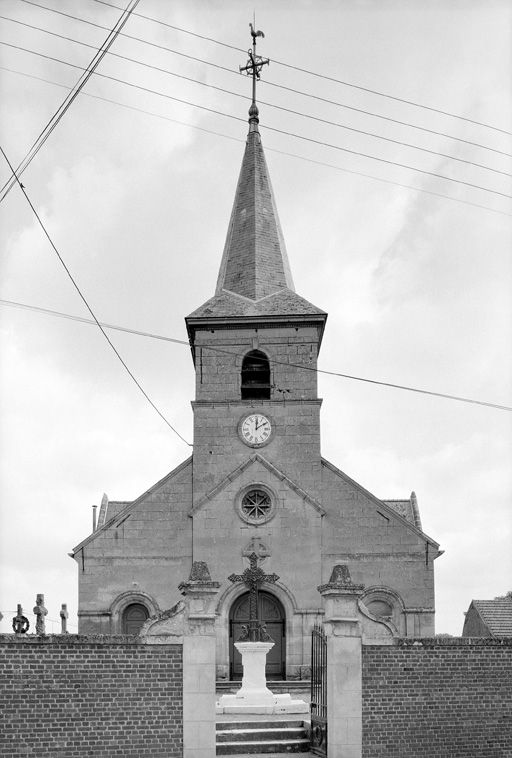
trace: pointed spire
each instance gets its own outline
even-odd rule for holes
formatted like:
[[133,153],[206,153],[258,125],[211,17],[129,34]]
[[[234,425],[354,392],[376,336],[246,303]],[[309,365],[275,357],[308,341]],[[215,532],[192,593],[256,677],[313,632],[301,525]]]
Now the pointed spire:
[[246,66],[239,68],[252,77],[252,101],[249,110],[249,130],[220,268],[215,295],[187,317],[187,328],[192,339],[197,324],[201,319],[276,318],[293,318],[306,316],[316,319],[324,326],[327,314],[296,294],[258,127],[259,113],[256,101],[256,82],[260,77],[260,70],[270,61],[256,54],[256,38],[265,36],[250,23],[253,48],[248,51],[249,59]]
[[251,124],[241,168],[219,274],[216,293],[226,290],[257,301],[282,289],[294,290],[287,254],[259,133]]
[[265,35],[250,24],[253,47],[249,52],[249,59],[246,66],[239,69],[252,76],[252,100],[249,112],[249,132],[237,188],[216,290],[219,295],[223,289],[256,301],[282,289],[294,289],[284,242],[258,128],[259,112],[256,103],[256,82],[260,77],[261,68],[270,62],[256,54],[256,39]]

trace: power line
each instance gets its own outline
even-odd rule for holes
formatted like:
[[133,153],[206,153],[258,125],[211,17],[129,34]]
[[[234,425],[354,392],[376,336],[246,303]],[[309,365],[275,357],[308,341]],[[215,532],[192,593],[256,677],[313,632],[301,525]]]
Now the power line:
[[[479,400],[402,385],[326,370],[316,368],[301,364],[291,363],[272,359],[273,364],[296,368],[317,373],[393,388],[461,402],[479,405],[505,411],[512,411],[512,407]],[[96,321],[62,312],[8,300],[0,299],[0,304],[41,313],[92,325],[98,325]],[[102,327],[136,335],[190,347],[190,342],[149,332],[145,332],[107,323],[101,323]],[[240,353],[207,344],[201,346],[201,348],[237,357]]]
[[[270,131],[314,144],[383,163],[419,173],[436,178],[462,185],[507,198],[512,199],[511,195],[470,182],[394,161],[319,140],[283,130],[268,125],[264,128]],[[245,123],[245,119],[211,108],[146,87],[129,82],[115,77],[100,73],[96,71],[96,76],[162,97],[218,115]],[[0,40],[0,44],[75,68],[81,69],[82,67],[64,60]]]
[[[505,216],[512,217],[512,214],[480,204],[454,197],[430,190],[416,187],[384,178],[353,170],[325,162],[266,146],[266,152],[272,152],[316,165],[333,169],[342,172],[420,193],[426,194]],[[156,118],[184,126],[204,133],[245,144],[246,140],[203,127],[124,103],[112,99],[82,91],[81,96],[95,99]],[[0,65],[0,70],[2,70],[66,89],[71,89],[66,85]]]
[[[432,155],[436,155],[441,157],[508,177],[512,177],[510,173],[473,161],[455,156],[435,150],[392,138],[376,133],[356,128],[346,124],[326,119],[282,106],[259,99],[258,103],[287,113],[362,135],[419,151]],[[193,83],[226,94],[247,100],[246,94],[242,94],[183,74],[130,57],[109,51],[110,56]],[[4,16],[0,14],[0,18],[85,47],[94,49],[94,45],[24,22]]]
[[[282,89],[286,91],[349,110],[410,128],[422,131],[429,134],[439,136],[508,157],[512,157],[512,153],[507,152],[443,132],[435,130],[356,107],[283,85],[264,79],[261,83],[266,86]],[[167,46],[152,42],[143,38],[122,32],[120,36],[170,53],[217,69],[238,77],[240,73],[231,68],[176,50]],[[28,0],[19,0],[27,4],[59,15],[102,30],[109,29],[107,27],[71,14]],[[199,34],[189,32],[192,36],[196,36],[202,39],[210,40],[210,38]],[[239,48],[223,43],[219,43],[238,51],[246,52]],[[180,27],[171,27],[181,31]]]
[[[124,9],[122,14],[98,50],[95,49],[95,55],[73,88],[47,123],[25,156],[16,169],[16,175],[20,177],[49,137],[98,66],[117,37],[119,33],[130,17],[131,14],[141,0],[130,0],[128,7]],[[3,193],[0,198],[0,202],[4,199],[16,182],[14,175],[2,188]]]
[[91,315],[94,323],[98,327],[113,351],[130,377],[144,396],[148,402],[166,424],[186,445],[191,446],[183,436],[174,428],[148,395],[134,375],[112,342],[100,323],[65,262],[51,238],[47,230],[16,173],[5,152],[0,144],[0,150],[13,174],[17,183],[26,199],[40,226],[77,292]]
[[[369,88],[296,66],[273,58],[272,63],[322,79],[323,79],[385,98],[450,117],[480,126],[494,130],[507,135],[511,135],[512,133],[501,128],[440,109]],[[135,13],[136,16],[201,39],[206,40],[230,49],[244,53],[247,52],[243,49],[208,36],[202,35],[143,14]],[[95,2],[112,8],[119,9],[119,7],[104,0],[94,0]]]

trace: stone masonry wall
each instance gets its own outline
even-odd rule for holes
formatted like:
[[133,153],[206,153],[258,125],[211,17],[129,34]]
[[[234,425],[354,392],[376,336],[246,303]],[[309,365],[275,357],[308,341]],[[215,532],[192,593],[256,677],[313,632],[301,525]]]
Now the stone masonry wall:
[[182,755],[182,645],[142,645],[134,637],[32,636],[17,638],[12,635],[0,635],[0,756],[11,758],[15,756],[37,756],[41,758],[81,758],[88,755],[97,758],[176,758]]
[[192,464],[190,459],[173,471],[144,494],[128,510],[94,535],[94,539],[87,543],[75,556],[78,566],[79,594],[79,634],[122,634],[121,614],[118,599],[130,591],[134,597],[126,597],[125,602],[144,602],[143,595],[152,600],[147,609],[153,614],[159,609],[171,608],[179,599],[178,584],[189,574],[192,560],[191,521],[188,515],[192,500]]
[[512,754],[512,639],[436,638],[419,640],[398,640],[397,646],[363,646],[363,758],[430,758],[434,755],[438,758],[510,758]]

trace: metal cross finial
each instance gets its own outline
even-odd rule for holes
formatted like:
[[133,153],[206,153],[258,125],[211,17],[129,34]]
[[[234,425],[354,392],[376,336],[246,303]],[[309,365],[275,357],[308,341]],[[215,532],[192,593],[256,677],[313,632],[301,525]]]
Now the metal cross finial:
[[232,574],[227,579],[233,583],[243,582],[249,589],[249,623],[248,636],[250,642],[262,641],[262,635],[268,637],[266,630],[262,630],[258,617],[258,589],[264,582],[271,583],[278,582],[279,576],[274,574],[267,575],[258,565],[258,557],[254,552],[249,556],[250,566],[240,575]]
[[256,54],[256,38],[260,37],[264,38],[264,33],[260,30],[255,31],[255,23],[249,23],[253,43],[252,48],[248,50],[249,59],[245,67],[239,66],[240,73],[245,71],[247,75],[252,75],[252,102],[249,111],[249,122],[251,126],[250,131],[257,131],[257,126],[259,122],[259,112],[256,103],[256,80],[260,80],[260,72],[264,65],[268,65],[270,61]]

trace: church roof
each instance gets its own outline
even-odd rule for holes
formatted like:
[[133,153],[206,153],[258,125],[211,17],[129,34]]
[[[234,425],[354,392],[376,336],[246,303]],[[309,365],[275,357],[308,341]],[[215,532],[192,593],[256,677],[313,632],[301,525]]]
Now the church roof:
[[209,300],[189,315],[188,319],[199,318],[232,318],[256,316],[317,315],[326,318],[326,313],[296,294],[265,157],[257,124],[258,119],[253,115],[250,120],[250,126],[236,191],[214,297]]
[[512,597],[504,597],[491,600],[473,600],[471,604],[475,609],[492,637],[512,637]]
[[414,492],[412,492],[410,498],[405,500],[399,499],[384,499],[383,501],[400,515],[421,530],[422,528],[421,520],[416,496]]

